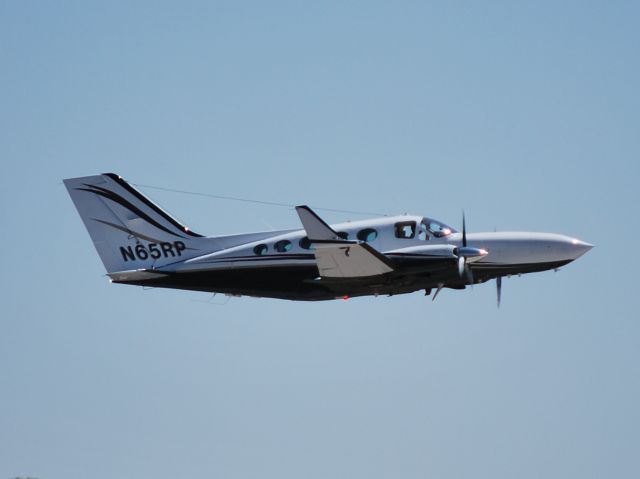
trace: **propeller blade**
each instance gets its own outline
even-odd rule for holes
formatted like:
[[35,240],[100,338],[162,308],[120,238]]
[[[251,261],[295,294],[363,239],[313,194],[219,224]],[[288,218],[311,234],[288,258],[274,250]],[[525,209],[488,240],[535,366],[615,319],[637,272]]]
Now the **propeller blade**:
[[501,275],[496,278],[497,296],[497,305],[498,309],[500,307],[501,299],[502,279]]
[[469,284],[473,285],[474,283],[473,274],[471,268],[465,262],[465,271],[468,284]]
[[460,277],[462,277],[465,271],[466,262],[465,261],[465,257],[463,256],[459,256],[458,259],[458,270]]
[[467,247],[466,230],[465,214],[463,209],[462,216],[462,243],[463,247]]
[[432,298],[432,302],[435,301],[436,298],[444,286],[445,285],[441,283],[439,283],[436,291]]

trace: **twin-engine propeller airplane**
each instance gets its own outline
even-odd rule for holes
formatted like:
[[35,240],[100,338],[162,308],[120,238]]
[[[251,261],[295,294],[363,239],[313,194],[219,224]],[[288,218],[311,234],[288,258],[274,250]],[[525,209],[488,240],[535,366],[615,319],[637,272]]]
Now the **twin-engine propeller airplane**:
[[427,295],[435,289],[434,299],[442,288],[464,289],[468,285],[496,279],[499,305],[501,290],[501,280],[504,276],[556,269],[573,261],[591,249],[592,245],[571,237],[551,233],[497,232],[467,234],[464,219],[461,233],[438,221],[427,217],[407,215],[328,225],[307,206],[295,207],[304,229],[283,230],[211,237],[196,234],[178,222],[117,175],[109,174],[69,179],[64,182],[112,282],[151,287],[158,287],[294,300],[326,300],[371,295],[391,295],[424,290]]

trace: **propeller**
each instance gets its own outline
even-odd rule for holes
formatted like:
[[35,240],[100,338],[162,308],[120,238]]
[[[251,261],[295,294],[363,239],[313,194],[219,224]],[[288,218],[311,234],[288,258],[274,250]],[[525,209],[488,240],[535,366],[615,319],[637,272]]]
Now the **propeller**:
[[501,275],[496,278],[497,296],[497,305],[498,309],[500,307],[501,299],[502,279]]
[[437,296],[440,292],[443,289],[444,285],[443,283],[439,283],[436,291],[432,298],[432,302],[435,301],[435,300]]
[[471,269],[468,265],[468,258],[475,258],[484,256],[488,254],[486,250],[479,248],[469,247],[467,243],[465,214],[463,209],[462,218],[462,246],[454,250],[454,254],[458,257],[457,262],[458,272],[461,277],[466,276],[467,284],[474,284],[473,275]]
[[467,247],[466,231],[466,227],[465,214],[463,209],[462,214],[462,243],[463,247]]

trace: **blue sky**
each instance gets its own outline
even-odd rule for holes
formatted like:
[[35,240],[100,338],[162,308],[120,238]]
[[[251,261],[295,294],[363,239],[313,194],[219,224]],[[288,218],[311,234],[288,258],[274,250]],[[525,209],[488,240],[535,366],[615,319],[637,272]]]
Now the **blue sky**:
[[[2,246],[0,345],[0,477],[167,477],[201,475],[230,478],[387,478],[638,477],[640,385],[637,262],[633,242],[640,234],[638,219],[639,43],[637,2],[373,2],[218,2],[182,3],[4,2],[0,7],[0,114]],[[135,183],[329,208],[429,215],[458,227],[464,207],[469,231],[522,230],[559,232],[597,244],[589,254],[561,270],[504,280],[502,309],[496,310],[493,284],[462,292],[444,291],[434,303],[420,294],[308,304],[244,298],[227,301],[199,294],[111,285],[60,179],[112,171]],[[187,196],[147,189],[146,193],[198,232],[211,235],[298,226],[294,210]],[[330,223],[360,217],[327,212]]]

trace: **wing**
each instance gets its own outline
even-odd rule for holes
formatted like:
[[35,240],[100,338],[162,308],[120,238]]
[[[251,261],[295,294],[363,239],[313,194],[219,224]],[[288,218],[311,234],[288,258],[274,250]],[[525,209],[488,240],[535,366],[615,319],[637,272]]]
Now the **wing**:
[[385,256],[364,242],[341,240],[336,232],[307,206],[298,206],[296,209],[310,241],[314,244],[316,261],[321,277],[330,278],[352,278],[376,276],[388,273],[394,270],[392,262]]
[[334,278],[354,278],[381,275],[393,271],[393,266],[387,258],[365,243],[359,244],[355,243],[349,244],[342,243],[315,243],[315,256],[317,264],[321,277]]

